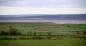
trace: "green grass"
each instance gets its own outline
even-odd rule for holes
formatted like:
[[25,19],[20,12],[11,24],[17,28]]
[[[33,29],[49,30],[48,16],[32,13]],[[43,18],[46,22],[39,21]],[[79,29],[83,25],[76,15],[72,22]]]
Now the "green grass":
[[35,31],[81,31],[86,30],[86,24],[61,24],[47,23],[0,23],[0,30],[7,30],[5,31],[9,30],[9,26],[11,26],[21,31],[23,31],[24,29],[25,32],[37,30]]
[[0,46],[86,46],[86,39],[80,39],[82,40],[78,39],[76,39],[72,38],[74,39],[70,38],[66,38],[64,39],[51,40],[0,40]]
[[[39,23],[0,23],[0,31],[4,30],[5,31],[9,31],[9,26],[12,26],[17,29],[21,32],[27,34],[25,33],[29,33],[29,31],[46,31],[46,30],[49,31],[54,32],[54,34],[57,33],[61,33],[57,31],[86,31],[86,24],[63,24],[65,25],[61,24],[53,24]],[[46,39],[45,41],[44,39],[38,40],[34,39],[36,40],[32,39],[34,40],[29,39],[31,40],[0,40],[0,46],[86,46],[86,39],[72,38],[66,38],[64,39],[50,40]],[[46,32],[42,33],[44,34]],[[63,34],[63,33],[62,32],[62,34]]]
[[[28,36],[31,32],[33,36],[33,33],[37,31],[39,31],[37,32],[42,31],[44,31],[40,33],[44,35],[47,35],[47,33],[44,33],[47,31],[53,32],[51,33],[55,35],[58,34],[62,34],[60,33],[64,34],[61,32],[67,31],[65,32],[69,31],[67,32],[72,31],[83,31],[81,32],[86,31],[86,24],[62,24],[48,23],[44,22],[46,23],[27,23],[23,22],[25,23],[20,23],[16,22],[12,23],[8,22],[10,23],[6,23],[2,22],[4,23],[0,23],[0,31],[9,31],[10,29],[9,28],[10,26],[13,27],[13,28],[19,30],[17,31],[22,33],[20,34],[28,34]],[[39,32],[38,35],[40,34]],[[68,33],[63,33],[66,34]]]

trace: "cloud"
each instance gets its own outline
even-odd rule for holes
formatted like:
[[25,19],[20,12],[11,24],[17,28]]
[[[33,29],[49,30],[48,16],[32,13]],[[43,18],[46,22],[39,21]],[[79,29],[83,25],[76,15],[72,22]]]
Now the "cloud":
[[61,7],[86,7],[85,3],[86,5],[86,0],[0,0],[0,6],[8,6],[12,7],[13,6],[26,6],[24,7],[29,6],[37,6],[35,7],[42,6],[47,6],[45,7],[50,6],[54,7],[52,6]]
[[75,13],[80,14],[86,14],[86,10],[84,9],[86,9],[86,5],[84,4],[86,4],[86,0],[0,0],[0,15],[5,15],[18,14],[77,14]]
[[86,14],[86,8],[62,8],[48,7],[0,7],[0,15],[14,15],[18,14],[16,15],[21,14]]

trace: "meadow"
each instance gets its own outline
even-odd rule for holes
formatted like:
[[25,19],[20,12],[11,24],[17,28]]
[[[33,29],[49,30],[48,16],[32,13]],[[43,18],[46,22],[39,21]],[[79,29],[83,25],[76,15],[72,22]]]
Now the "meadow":
[[7,22],[9,23],[3,23],[5,22],[1,23],[0,24],[0,46],[86,46],[86,24],[58,24],[46,22],[42,23],[37,23],[39,22],[35,23],[31,23],[33,22],[27,23],[18,23],[20,22],[11,23]]
[[86,39],[76,39],[70,38],[66,38],[64,39],[52,40],[0,40],[0,46],[86,46]]

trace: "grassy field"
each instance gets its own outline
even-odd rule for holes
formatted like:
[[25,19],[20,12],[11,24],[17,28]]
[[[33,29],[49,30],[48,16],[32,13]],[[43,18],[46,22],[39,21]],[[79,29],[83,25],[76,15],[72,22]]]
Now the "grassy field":
[[[1,34],[0,38],[4,37],[7,38],[5,37],[13,38],[14,37],[12,33],[12,36],[11,34],[13,30],[16,31],[17,29],[18,32],[16,33],[20,32],[22,34],[18,36],[17,35],[15,32],[15,38],[17,38],[21,36],[25,36],[23,37],[28,36],[31,34],[29,33],[36,34],[33,32],[37,32],[36,36],[37,35],[38,35],[37,38],[40,34],[41,37],[42,33],[44,35],[50,36],[48,35],[46,34],[50,32],[51,32],[51,35],[55,34],[58,35],[64,35],[68,36],[68,37],[67,37],[62,38],[61,36],[62,39],[59,38],[61,37],[56,37],[57,39],[52,40],[54,39],[29,39],[25,38],[24,40],[24,38],[20,40],[21,39],[12,40],[14,39],[9,40],[11,39],[6,40],[8,39],[2,40],[0,40],[0,46],[86,46],[86,36],[86,32],[84,34],[83,31],[86,31],[86,25],[86,24],[62,24],[48,23],[0,23],[0,28]],[[80,35],[85,37],[85,38],[78,38],[70,37],[69,37],[71,35],[74,34],[73,37],[75,34],[75,37],[77,36],[81,36]],[[80,33],[75,32],[75,33],[71,31],[80,31]],[[34,36],[36,35],[31,35],[31,37]],[[48,31],[47,33],[45,32]]]
[[[41,31],[42,33],[41,34],[46,35],[48,34],[44,32],[48,31],[46,32],[52,32],[52,35],[62,34],[60,33],[64,34],[62,35],[67,34],[67,32],[74,31],[83,31],[81,32],[86,31],[86,24],[58,24],[46,22],[43,23],[39,22],[40,23],[36,22],[35,23],[31,22],[27,23],[23,22],[21,23],[17,22],[11,23],[13,22],[6,23],[2,23],[4,22],[0,23],[0,31],[5,31],[6,32],[12,30],[18,30],[16,31],[21,32],[21,34],[27,35],[25,34],[29,35],[32,31],[32,36],[34,32],[38,32],[37,36],[38,34],[39,36]],[[65,34],[62,33],[63,31],[64,33]],[[65,30],[66,32],[64,32]],[[70,34],[70,33],[69,32],[69,34]]]
[[52,40],[0,40],[0,46],[86,46],[86,39],[78,39],[70,38],[66,38],[64,39]]
[[4,30],[8,31],[9,30],[9,26],[11,26],[21,31],[26,31],[24,32],[33,31],[81,31],[86,30],[86,24],[58,24],[45,22],[43,23],[20,23],[16,22],[14,23],[0,23],[0,30]]

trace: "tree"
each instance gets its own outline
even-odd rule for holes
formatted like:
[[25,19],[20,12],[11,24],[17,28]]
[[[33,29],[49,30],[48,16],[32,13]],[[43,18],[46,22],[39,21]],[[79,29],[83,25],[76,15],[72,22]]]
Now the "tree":
[[48,32],[48,36],[47,39],[51,39],[51,32]]
[[12,35],[17,35],[18,31],[17,29],[11,26],[9,26],[9,34]]
[[86,31],[83,31],[83,34],[86,35]]
[[32,36],[32,32],[30,30],[28,33],[29,36]]
[[36,36],[36,32],[34,32],[34,36]]
[[48,32],[48,36],[51,36],[51,32]]
[[1,32],[0,30],[0,35],[8,35],[8,32],[5,32],[3,29]]
[[80,34],[79,31],[75,31],[78,36]]

